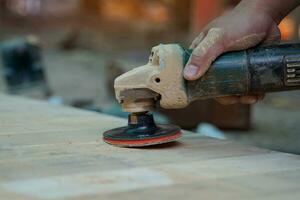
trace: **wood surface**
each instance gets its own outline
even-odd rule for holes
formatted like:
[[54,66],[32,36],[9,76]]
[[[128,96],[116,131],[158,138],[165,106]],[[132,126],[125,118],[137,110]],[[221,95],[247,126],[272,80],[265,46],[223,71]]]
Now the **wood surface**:
[[108,199],[112,200],[159,199],[264,199],[300,199],[300,156],[271,151],[243,145],[229,141],[200,137],[196,134],[184,131],[183,137],[177,142],[161,146],[136,149],[114,147],[103,143],[101,134],[105,130],[126,124],[125,120],[105,115],[59,106],[50,105],[46,103],[10,96],[0,95],[0,199],[6,200],[65,199]]

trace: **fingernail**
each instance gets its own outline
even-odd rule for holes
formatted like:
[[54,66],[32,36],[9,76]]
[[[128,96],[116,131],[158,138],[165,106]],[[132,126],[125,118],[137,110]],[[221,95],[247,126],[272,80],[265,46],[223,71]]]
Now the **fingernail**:
[[189,77],[193,77],[197,75],[198,69],[198,67],[194,65],[187,65],[189,66],[185,67],[184,72],[185,76]]
[[231,104],[235,104],[239,102],[238,99],[232,99],[228,101],[228,104],[233,105]]
[[257,102],[257,99],[255,98],[250,98],[249,100],[248,98],[248,103],[251,104],[253,104]]
[[258,101],[257,97],[253,96],[243,96],[240,98],[240,102],[243,104],[253,104],[257,102]]
[[258,101],[262,101],[264,99],[264,95],[262,95],[258,97]]

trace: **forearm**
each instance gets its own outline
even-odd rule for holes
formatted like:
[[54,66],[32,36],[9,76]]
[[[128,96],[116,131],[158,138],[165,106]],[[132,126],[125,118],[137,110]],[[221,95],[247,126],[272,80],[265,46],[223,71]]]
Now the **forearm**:
[[298,6],[300,5],[300,0],[285,0],[287,1],[279,0],[242,0],[238,7],[245,7],[252,8],[257,12],[261,11],[265,13],[271,17],[278,25],[282,19],[290,12]]

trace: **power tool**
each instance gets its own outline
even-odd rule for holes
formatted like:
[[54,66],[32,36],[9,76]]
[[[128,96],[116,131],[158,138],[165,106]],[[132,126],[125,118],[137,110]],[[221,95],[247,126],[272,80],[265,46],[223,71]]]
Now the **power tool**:
[[136,147],[160,144],[172,141],[181,136],[181,131],[179,127],[174,125],[167,125],[155,124],[153,117],[149,112],[159,103],[162,108],[169,109],[184,108],[193,100],[212,98],[231,95],[241,95],[258,94],[270,92],[293,90],[300,89],[300,44],[296,43],[279,43],[266,46],[258,46],[246,50],[227,52],[218,57],[212,64],[208,71],[200,79],[193,81],[188,81],[183,78],[183,69],[192,53],[192,50],[184,48],[177,44],[161,44],[152,48],[148,63],[144,66],[138,67],[116,78],[114,85],[116,97],[118,101],[122,106],[123,111],[131,113],[128,117],[128,125],[123,127],[110,130],[104,132],[103,137],[104,141],[110,144],[125,147]]

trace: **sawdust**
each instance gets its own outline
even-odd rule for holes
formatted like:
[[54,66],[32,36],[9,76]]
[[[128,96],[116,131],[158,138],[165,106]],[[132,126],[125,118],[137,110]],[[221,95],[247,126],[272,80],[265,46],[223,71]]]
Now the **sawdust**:
[[191,49],[195,49],[199,43],[203,40],[204,36],[205,36],[203,32],[201,32],[193,41],[189,48]]
[[255,45],[259,43],[266,37],[266,33],[264,32],[262,33],[257,33],[248,35],[229,43],[228,48],[230,50],[239,50],[246,49]]
[[193,56],[201,58],[206,55],[211,48],[224,37],[225,33],[225,32],[223,29],[219,28],[211,28],[208,33],[207,35],[193,52]]

